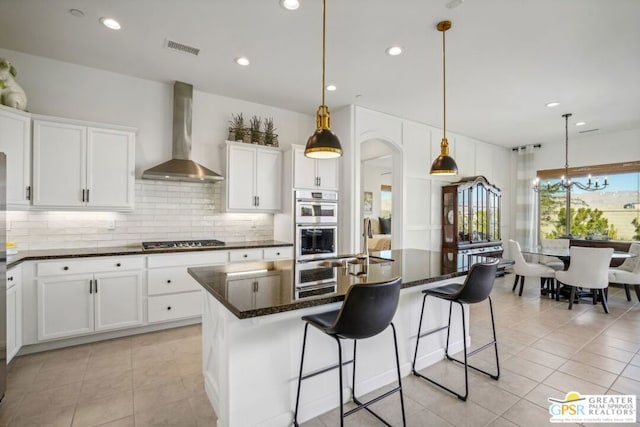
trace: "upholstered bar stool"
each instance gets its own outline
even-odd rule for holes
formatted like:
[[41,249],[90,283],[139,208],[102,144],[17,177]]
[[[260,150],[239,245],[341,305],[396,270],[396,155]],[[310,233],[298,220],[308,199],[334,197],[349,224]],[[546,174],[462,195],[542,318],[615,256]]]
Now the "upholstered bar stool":
[[[490,293],[494,284],[497,267],[499,260],[483,264],[474,264],[471,268],[464,283],[460,284],[451,284],[423,291],[423,301],[412,368],[413,374],[455,395],[461,400],[466,401],[469,393],[468,384],[468,367],[489,376],[493,379],[498,380],[500,374],[497,344],[492,304]],[[416,371],[415,367],[420,339],[445,329],[447,330],[447,336],[445,348],[445,356],[450,360],[465,366],[465,394],[459,394],[446,386]],[[492,341],[470,352],[467,351],[465,317],[463,304],[472,304],[481,302],[489,299],[493,337]],[[429,296],[450,301],[448,325],[421,333],[422,324],[426,302]],[[451,322],[452,307],[454,302],[460,306],[462,318],[464,362],[454,358],[448,353]],[[497,374],[492,374],[473,366],[468,363],[468,358],[481,351],[494,346]]]
[[[294,427],[299,425],[297,419],[302,381],[337,368],[339,373],[340,425],[343,426],[344,418],[362,409],[366,410],[386,425],[390,425],[368,406],[396,392],[400,393],[400,400],[403,423],[406,427],[396,331],[392,321],[398,307],[401,278],[396,278],[391,281],[373,284],[355,284],[348,291],[341,309],[307,316],[301,318],[306,322],[304,332],[294,420]],[[375,398],[363,403],[356,396],[355,387],[356,365],[356,348],[357,340],[369,338],[377,335],[387,329],[390,324],[393,334],[395,351],[398,386]],[[338,364],[303,375],[303,371],[307,334],[309,325],[313,326],[322,332],[335,339],[338,351]],[[345,413],[343,406],[343,381],[342,366],[353,362],[352,399],[358,405]],[[353,339],[353,360],[343,362],[341,339]]]

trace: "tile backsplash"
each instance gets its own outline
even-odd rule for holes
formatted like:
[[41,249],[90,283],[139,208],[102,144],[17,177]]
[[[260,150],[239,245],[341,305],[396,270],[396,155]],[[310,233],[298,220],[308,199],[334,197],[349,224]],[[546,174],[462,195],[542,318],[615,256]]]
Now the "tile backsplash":
[[8,211],[7,240],[17,242],[19,250],[28,250],[62,248],[77,248],[139,245],[143,241],[193,239],[217,239],[228,242],[237,242],[253,240],[269,240],[273,238],[273,214],[232,214],[223,212],[222,190],[224,183],[199,183],[154,181],[137,179],[135,185],[135,210],[129,213],[109,212],[18,211]]

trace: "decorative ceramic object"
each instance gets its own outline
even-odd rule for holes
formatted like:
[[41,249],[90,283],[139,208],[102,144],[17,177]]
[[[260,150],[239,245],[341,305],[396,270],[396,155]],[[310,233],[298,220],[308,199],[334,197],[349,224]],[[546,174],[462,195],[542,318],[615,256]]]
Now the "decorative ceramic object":
[[14,78],[17,74],[15,67],[7,60],[3,58],[0,58],[0,103],[13,108],[26,111],[27,103],[27,98],[24,91]]

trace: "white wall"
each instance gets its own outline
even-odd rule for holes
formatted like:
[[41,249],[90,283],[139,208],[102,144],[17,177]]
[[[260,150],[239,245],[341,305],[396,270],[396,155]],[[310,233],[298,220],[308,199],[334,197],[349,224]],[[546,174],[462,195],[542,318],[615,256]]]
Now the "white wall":
[[[273,215],[225,214],[221,212],[220,184],[180,184],[149,181],[136,181],[136,211],[130,214],[49,212],[10,212],[8,217],[11,224],[8,238],[17,242],[20,249],[130,245],[146,240],[214,238],[230,241],[273,239]],[[156,82],[7,50],[0,48],[0,57],[8,58],[18,70],[17,79],[27,93],[29,110],[33,113],[134,127],[138,129],[136,143],[136,176],[144,170],[171,158],[173,82]],[[194,88],[192,159],[215,171],[222,170],[223,153],[220,148],[226,138],[230,114],[242,112],[246,116],[273,117],[281,147],[305,141],[315,128],[314,117],[286,110],[202,92]],[[107,223],[116,220],[116,230],[107,230]]]
[[[0,48],[0,56],[9,59],[18,71],[17,80],[27,93],[29,110],[33,113],[137,127],[136,162],[137,177],[145,169],[167,160],[171,157],[173,90],[173,82],[157,82],[63,62]],[[196,87],[194,91],[193,118],[193,136],[192,159],[215,171],[220,170],[223,157],[218,149],[227,136],[228,122],[232,113],[243,112],[247,118],[253,115],[273,117],[281,146],[286,147],[293,143],[305,142],[315,128],[315,117],[277,108],[202,92]]]
[[[343,143],[346,155],[342,161],[342,177],[351,177],[351,181],[342,181],[343,194],[360,191],[360,144],[369,140],[381,140],[391,143],[400,150],[402,159],[399,167],[394,167],[394,180],[399,174],[403,183],[401,190],[402,201],[401,214],[396,208],[397,193],[394,185],[394,218],[402,220],[392,222],[394,236],[402,235],[401,247],[435,250],[439,252],[441,245],[441,190],[442,186],[466,176],[483,175],[502,190],[503,194],[501,234],[504,241],[509,237],[511,183],[510,174],[509,149],[452,133],[447,134],[451,153],[459,166],[459,175],[454,177],[436,177],[429,174],[431,163],[439,155],[442,130],[428,125],[373,111],[360,107],[351,106],[333,113],[333,123],[343,123],[337,132]],[[353,220],[361,217],[360,197],[347,199],[341,209],[341,222],[343,226],[342,243],[343,251],[357,250],[361,226]],[[345,129],[344,122],[350,123],[351,127]],[[394,247],[399,239],[394,238]]]

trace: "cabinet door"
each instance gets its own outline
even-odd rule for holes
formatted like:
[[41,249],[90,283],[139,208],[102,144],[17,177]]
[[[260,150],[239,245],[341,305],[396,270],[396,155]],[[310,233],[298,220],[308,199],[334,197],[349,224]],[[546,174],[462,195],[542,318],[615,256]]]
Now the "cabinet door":
[[14,285],[12,288],[6,291],[6,361],[8,364],[17,352],[17,333],[16,329],[17,307],[17,301],[16,288]]
[[261,277],[257,279],[257,283],[255,291],[255,308],[260,308],[272,306],[276,303],[279,298],[278,292],[280,288],[280,275],[274,275],[272,276]]
[[254,293],[256,285],[256,279],[252,277],[253,278],[240,278],[227,280],[226,284],[227,290],[227,298],[230,303],[241,310],[246,310],[254,308]]
[[281,210],[281,190],[282,152],[271,150],[257,150],[256,183],[256,195],[258,198],[258,204],[257,209],[262,210]]
[[308,158],[304,156],[304,147],[294,147],[293,151],[294,163],[294,188],[306,188],[313,189],[317,188],[316,160]]
[[339,164],[337,159],[325,159],[323,160],[316,160],[316,171],[319,181],[319,187],[323,189],[332,190],[338,190],[338,174]]
[[7,156],[7,180],[6,195],[8,207],[22,207],[30,205],[31,165],[31,120],[28,114],[9,111],[3,108],[0,111],[0,152],[4,152]]
[[95,293],[95,331],[102,330],[135,326],[143,323],[142,296],[142,274],[138,272],[124,272],[122,273],[112,273],[96,274],[94,287]]
[[227,208],[231,210],[235,209],[244,210],[255,210],[255,193],[254,189],[256,161],[256,152],[255,148],[249,147],[228,146],[228,153],[227,176],[226,182],[227,188]]
[[37,281],[38,313],[38,340],[45,340],[70,336],[92,332],[94,328],[94,298],[90,286],[93,275],[79,275],[75,276],[63,276],[51,279],[41,279]]
[[134,189],[135,163],[134,159],[135,141],[135,136],[133,132],[94,128],[87,128],[87,179],[88,201],[87,206],[105,208],[116,208],[133,209],[134,201]]
[[33,181],[34,205],[44,207],[81,207],[86,205],[83,199],[83,189],[86,189],[86,127],[60,123],[35,120],[34,124],[33,153]]

